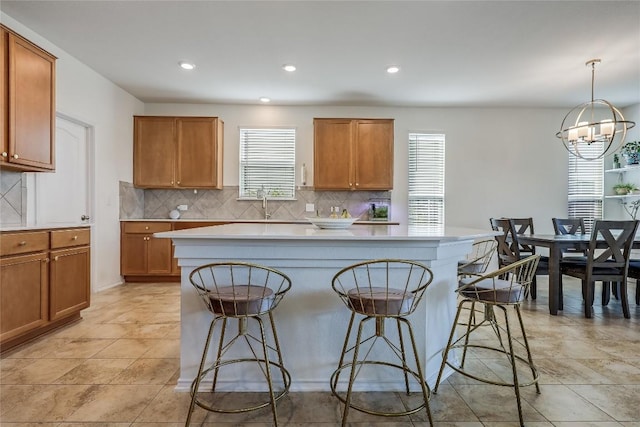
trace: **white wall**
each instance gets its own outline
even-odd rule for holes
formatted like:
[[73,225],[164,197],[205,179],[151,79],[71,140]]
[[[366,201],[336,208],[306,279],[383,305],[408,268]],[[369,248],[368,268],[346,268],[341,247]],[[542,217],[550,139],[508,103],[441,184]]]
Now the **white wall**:
[[145,104],[145,115],[205,115],[221,117],[225,123],[224,160],[224,185],[238,185],[238,127],[244,125],[296,126],[297,130],[297,171],[303,162],[309,167],[309,182],[313,175],[313,117],[328,117],[395,118],[395,148],[394,189],[392,193],[392,214],[394,220],[406,222],[407,190],[407,137],[409,131],[436,131],[446,133],[446,224],[487,228],[491,216],[533,216],[538,232],[553,232],[550,217],[566,215],[567,154],[561,143],[555,136],[566,111],[559,109],[499,109],[429,108],[337,107],[297,107],[183,104]]
[[119,273],[119,181],[132,181],[132,145],[133,125],[132,116],[143,112],[144,104],[132,96],[48,41],[5,14],[1,14],[2,23],[58,57],[56,64],[56,97],[57,111],[93,126],[94,132],[95,185],[94,190],[95,205],[93,210],[92,245],[93,275],[92,279],[93,289],[98,290],[121,283],[122,279]]

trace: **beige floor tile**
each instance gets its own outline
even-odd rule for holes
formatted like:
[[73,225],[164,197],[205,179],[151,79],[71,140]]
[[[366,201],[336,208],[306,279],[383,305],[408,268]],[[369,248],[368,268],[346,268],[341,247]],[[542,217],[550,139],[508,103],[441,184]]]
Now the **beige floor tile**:
[[98,353],[93,356],[95,358],[137,358],[143,355],[148,350],[151,345],[155,344],[154,340],[148,339],[128,339],[122,338],[115,341]]
[[78,402],[78,408],[65,419],[69,421],[90,422],[98,421],[103,422],[133,422],[159,392],[162,386],[154,385],[98,385],[92,387],[91,392],[83,396],[82,400]]
[[591,359],[584,359],[578,360],[574,359],[554,358],[549,359],[540,359],[534,360],[541,376],[541,384],[551,384],[555,383],[568,384],[607,384],[611,383],[611,379],[599,371],[591,368]]
[[[474,413],[483,423],[497,421],[518,421],[518,416],[516,398],[512,388],[503,387],[491,385],[453,385],[454,389],[464,400]],[[545,421],[544,417],[531,406],[524,398],[525,393],[523,389],[522,407],[524,420],[527,424],[534,421]],[[530,391],[532,394],[536,391]]]
[[[479,421],[471,409],[466,403],[458,394],[452,386],[447,384],[441,384],[437,394],[432,394],[430,400],[430,405],[433,421],[448,421],[452,422],[463,421],[470,421],[474,420]],[[415,422],[420,422],[427,421],[426,414],[422,411],[418,414],[410,415],[411,420]],[[402,400],[409,400],[405,394],[401,394]],[[412,399],[418,399],[413,394]]]
[[60,424],[58,422],[46,423],[45,422],[41,423],[36,422],[20,423],[7,423],[3,422],[2,425],[4,427],[60,427]]
[[56,382],[62,384],[108,384],[125,369],[136,359],[87,359],[83,363],[59,378]]
[[84,362],[84,359],[50,359],[37,359],[30,364],[20,369],[14,369],[12,373],[3,378],[2,383],[5,384],[48,384],[55,383],[57,379],[78,366]]
[[0,385],[5,377],[11,375],[16,371],[24,368],[31,364],[35,363],[39,359],[16,359],[4,358],[0,360]]
[[0,415],[3,422],[51,422],[68,420],[70,416],[79,406],[85,397],[90,394],[95,386],[84,385],[6,385],[0,388],[0,406],[2,410]]
[[[136,419],[136,423],[150,423],[169,422],[182,423],[183,426],[186,419],[190,402],[190,393],[178,392],[174,391],[175,385],[163,387]],[[206,412],[200,408],[196,407],[192,417],[192,422],[200,424],[205,418]]]
[[79,338],[75,338],[73,339],[69,339],[62,345],[58,346],[45,355],[45,357],[52,358],[85,358],[92,357],[100,351],[112,344],[115,340],[111,339],[101,339]]
[[180,364],[179,359],[143,359],[142,358],[133,362],[118,374],[111,382],[111,384],[166,384],[169,379],[179,370]]
[[527,395],[526,400],[530,404],[549,421],[579,421],[583,422],[598,421],[614,421],[614,419],[592,404],[564,385],[546,385],[540,394]]
[[180,358],[180,339],[158,339],[153,342],[145,353],[143,353],[141,357],[166,358]]
[[106,423],[98,422],[96,423],[61,423],[56,427],[128,427],[132,424],[128,423]]
[[568,422],[554,422],[555,427],[620,427],[624,425],[614,421],[606,422],[596,422],[574,421],[570,421]]
[[578,394],[605,412],[617,421],[640,421],[640,385],[574,385],[569,387]]

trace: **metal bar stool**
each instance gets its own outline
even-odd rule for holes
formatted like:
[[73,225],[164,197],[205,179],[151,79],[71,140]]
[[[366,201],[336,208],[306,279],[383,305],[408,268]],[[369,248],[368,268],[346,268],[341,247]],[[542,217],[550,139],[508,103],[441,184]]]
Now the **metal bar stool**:
[[[291,381],[289,372],[285,369],[272,313],[291,286],[291,279],[281,272],[264,266],[241,262],[224,262],[205,265],[197,268],[190,274],[189,279],[207,308],[214,316],[210,325],[197,375],[191,386],[191,402],[185,426],[189,426],[195,405],[212,412],[227,413],[241,413],[271,406],[274,424],[278,425],[276,402],[288,393]],[[269,397],[267,401],[239,408],[227,408],[215,405],[215,395],[219,372],[223,367],[241,363],[257,363],[268,384]],[[206,366],[207,355],[217,322],[221,322],[220,334],[216,359],[210,365]],[[225,357],[229,350],[244,342],[252,357],[240,358]],[[212,386],[208,401],[204,400],[205,393],[199,390],[202,380],[213,370]],[[238,331],[232,338],[225,340],[228,319],[237,319]],[[277,368],[282,377],[282,388],[275,392],[271,366]],[[267,315],[273,336],[273,342],[269,344],[261,315]],[[260,335],[255,337],[249,329],[249,320],[254,320],[259,327]],[[274,352],[277,360],[270,359],[269,351]]]
[[[342,426],[346,426],[350,408],[373,415],[386,416],[403,416],[413,414],[425,408],[430,424],[432,420],[429,404],[430,390],[424,379],[411,324],[406,317],[415,311],[433,277],[432,272],[425,266],[416,262],[402,260],[385,259],[367,261],[349,266],[338,272],[331,281],[333,289],[351,311],[351,315],[339,363],[330,380],[331,391],[344,405]],[[410,376],[418,383],[422,396],[422,403],[416,407],[396,412],[383,412],[352,402],[352,392],[358,376],[365,366],[384,366],[402,371],[406,393],[410,395]],[[337,385],[341,372],[346,369],[350,374],[346,394],[337,392]],[[385,332],[385,323],[386,319],[394,319],[397,327],[397,343]],[[414,359],[411,367],[407,361],[402,324],[409,335],[410,343]],[[372,350],[380,345],[391,350],[386,358],[372,359]],[[355,328],[354,322],[356,315],[363,316],[358,325],[355,343],[350,344],[350,337]],[[365,327],[371,320],[376,324],[373,334],[365,338],[363,334]],[[350,362],[347,358],[349,353],[353,353]],[[360,347],[366,344],[366,348],[362,352]]]
[[[535,384],[536,391],[540,393],[538,372],[533,361],[520,310],[520,306],[533,279],[537,268],[540,255],[534,255],[479,277],[461,278],[457,291],[463,298],[459,304],[447,345],[443,351],[443,358],[434,390],[436,394],[446,365],[457,372],[481,382],[502,386],[514,387],[520,423],[524,427],[519,388]],[[464,367],[468,351],[475,348],[486,349],[507,355],[512,371],[512,380],[501,382],[482,377],[482,373],[472,373]],[[462,311],[467,303],[473,311],[476,303],[483,303],[486,308],[483,320],[474,325],[470,318],[463,334],[454,341],[458,320]],[[479,327],[487,324],[491,326],[497,337],[497,346],[484,345],[484,334],[482,343],[473,343],[470,338]],[[514,307],[522,333],[522,342],[517,341],[513,336],[506,309],[510,306]],[[525,363],[532,372],[532,380],[527,383],[519,383],[517,371],[517,363]],[[515,343],[521,344],[526,352],[526,358],[516,354],[514,348]],[[454,363],[452,349],[463,350],[459,363]],[[498,323],[498,319],[495,313],[497,307],[504,313],[504,326]],[[503,334],[506,334],[506,348]]]

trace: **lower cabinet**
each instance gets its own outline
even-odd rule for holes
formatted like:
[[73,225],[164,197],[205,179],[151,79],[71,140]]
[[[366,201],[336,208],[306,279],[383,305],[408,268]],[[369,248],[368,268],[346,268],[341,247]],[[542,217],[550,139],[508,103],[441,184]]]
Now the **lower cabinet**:
[[4,351],[62,325],[80,318],[80,311],[90,306],[90,230],[86,228],[62,229],[15,232],[3,232],[1,237],[0,264],[0,351]]
[[121,226],[121,274],[127,282],[179,281],[181,272],[174,255],[171,239],[161,239],[153,237],[153,233],[225,224],[225,222],[182,221],[178,222],[162,221],[122,221]]

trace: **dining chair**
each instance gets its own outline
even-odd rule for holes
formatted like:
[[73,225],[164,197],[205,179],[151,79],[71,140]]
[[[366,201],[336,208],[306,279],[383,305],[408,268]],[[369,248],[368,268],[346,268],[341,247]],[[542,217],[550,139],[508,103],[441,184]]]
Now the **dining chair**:
[[[292,281],[283,273],[267,266],[237,261],[206,264],[195,269],[189,274],[189,280],[212,317],[206,338],[199,368],[190,388],[191,400],[185,427],[189,426],[196,405],[210,412],[223,413],[242,413],[267,407],[271,408],[274,426],[278,425],[276,402],[288,393],[292,377],[284,365],[273,314],[274,310],[291,287]],[[221,398],[227,391],[217,391],[218,375],[231,366],[243,367],[241,371],[248,377],[264,377],[268,393],[257,393],[255,401],[241,405],[229,405],[230,400]],[[213,335],[218,335],[217,349],[215,360],[206,363]],[[227,337],[227,323],[237,321],[237,329]],[[212,384],[209,392],[202,391],[204,378],[211,378]],[[244,358],[240,356],[239,348],[248,353]],[[265,328],[263,317],[268,319],[269,328]],[[272,375],[272,368],[276,368],[279,375]],[[267,332],[270,328],[271,338],[267,338]],[[220,328],[215,327],[221,321]]]
[[567,275],[581,279],[585,311],[585,317],[592,318],[592,307],[594,298],[596,281],[607,282],[618,282],[622,284],[619,290],[624,317],[630,319],[626,282],[632,245],[638,226],[638,220],[624,221],[597,220],[594,225],[590,238],[586,259],[576,258],[577,259],[564,258],[560,264],[561,274]]
[[[555,235],[567,235],[586,234],[586,226],[583,218],[552,218]],[[577,255],[586,256],[587,251],[585,249],[573,248],[563,248],[562,253],[563,255]]]
[[[515,393],[520,423],[524,427],[520,388],[535,384],[536,392],[540,394],[539,373],[534,364],[521,313],[520,306],[523,301],[535,274],[540,255],[533,255],[481,276],[474,276],[460,279],[456,291],[461,298],[445,349],[433,393],[437,393],[446,365],[459,373],[474,380],[494,385],[512,387]],[[503,377],[496,379],[488,375],[488,370],[473,370],[474,364],[464,366],[468,357],[478,357],[474,353],[476,349],[481,352],[491,351],[506,357],[511,369],[510,379]],[[477,303],[482,303],[486,307],[484,319],[477,324],[472,324],[471,318],[467,323],[465,332],[460,331],[458,324],[461,313],[465,307],[473,311]],[[512,327],[508,310],[513,307],[521,330],[517,331]],[[484,325],[489,325],[495,334],[489,335],[478,328]],[[525,366],[532,372],[530,376],[524,372],[518,373],[518,366]],[[499,318],[496,312],[501,312],[505,317]],[[523,349],[527,356],[521,353]],[[478,399],[484,398],[478,394]]]
[[[491,227],[495,231],[501,231],[502,235],[495,236],[498,243],[499,266],[503,267],[517,261],[536,254],[536,247],[532,245],[523,244],[518,240],[518,235],[523,234],[535,234],[532,218],[503,218],[490,218]],[[548,275],[549,271],[549,258],[541,255],[536,272],[536,275]],[[534,275],[532,283],[527,289],[527,295],[531,295],[532,300],[537,299],[537,281]]]
[[[636,305],[640,305],[640,259],[630,259],[629,263],[628,274],[628,278],[636,279],[636,284],[635,299]],[[626,283],[625,286],[626,288]]]

